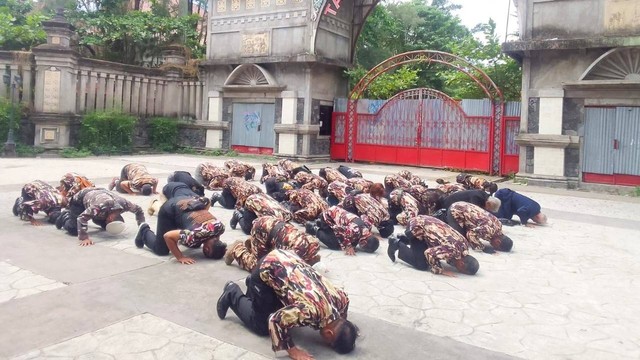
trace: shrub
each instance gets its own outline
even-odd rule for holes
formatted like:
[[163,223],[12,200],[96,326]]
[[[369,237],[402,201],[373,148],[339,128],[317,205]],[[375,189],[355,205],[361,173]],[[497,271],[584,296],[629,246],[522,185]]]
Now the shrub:
[[109,111],[107,112],[95,112],[86,115],[82,121],[78,139],[78,148],[87,150],[97,155],[105,154],[122,153],[131,152],[133,141],[133,132],[137,119],[132,116],[123,114],[118,112]]
[[179,132],[177,119],[167,118],[151,118],[148,124],[149,138],[151,147],[157,150],[164,151],[173,151],[177,147],[178,133]]
[[68,148],[64,148],[60,153],[61,156],[65,158],[76,158],[87,157],[92,155],[92,152],[88,150],[84,149]]
[[21,143],[16,143],[16,153],[18,157],[34,157],[44,152],[45,148],[38,146],[33,146],[25,145]]
[[[6,141],[9,128],[12,123],[14,131],[14,138],[19,140],[20,123],[20,119],[22,115],[22,110],[18,105],[13,105],[6,99],[0,97],[0,142],[2,145]],[[13,116],[13,122],[11,121]]]

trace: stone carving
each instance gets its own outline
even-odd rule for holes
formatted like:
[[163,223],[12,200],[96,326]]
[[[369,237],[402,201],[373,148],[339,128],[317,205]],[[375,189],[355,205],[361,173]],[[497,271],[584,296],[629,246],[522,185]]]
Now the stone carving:
[[281,6],[286,5],[286,0],[276,0],[276,4],[277,6]]
[[246,9],[254,9],[256,6],[256,0],[246,0]]
[[269,33],[265,32],[264,33],[248,34],[242,35],[241,54],[243,56],[265,56],[269,55]]
[[232,0],[231,3],[231,11],[238,11],[240,8],[240,0]]
[[59,70],[54,67],[49,68],[51,69],[45,70],[44,76],[44,87],[43,91],[44,95],[43,112],[59,112],[60,90],[60,81],[61,75]]
[[218,0],[217,3],[217,11],[220,13],[226,12],[226,0]]
[[261,7],[270,7],[270,0],[261,0]]

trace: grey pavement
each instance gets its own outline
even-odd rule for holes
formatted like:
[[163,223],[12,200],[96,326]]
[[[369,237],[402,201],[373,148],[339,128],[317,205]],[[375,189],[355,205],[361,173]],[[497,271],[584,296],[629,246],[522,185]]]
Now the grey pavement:
[[[355,351],[340,358],[391,359],[426,357],[436,359],[640,359],[640,290],[637,276],[640,272],[640,198],[531,187],[505,182],[500,187],[510,187],[536,199],[550,218],[550,226],[533,228],[505,227],[505,233],[515,240],[513,253],[494,255],[472,253],[481,263],[477,276],[444,277],[414,270],[400,262],[392,263],[386,255],[386,240],[377,253],[348,257],[339,252],[320,250],[330,279],[345,288],[351,299],[350,316],[362,332]],[[82,172],[102,187],[129,162],[141,162],[164,183],[171,170],[193,171],[200,161],[223,162],[225,158],[176,155],[155,155],[65,159],[0,159],[0,199],[4,238],[0,253],[0,358],[31,359],[47,358],[66,359],[251,359],[274,358],[269,339],[248,332],[231,311],[225,320],[218,320],[214,306],[227,280],[242,281],[248,274],[237,267],[204,258],[199,250],[183,250],[199,262],[189,266],[178,264],[171,256],[159,257],[132,244],[137,228],[132,214],[124,215],[129,228],[120,236],[110,236],[94,227],[89,230],[96,245],[86,248],[77,247],[78,240],[48,224],[38,228],[13,217],[10,209],[23,184],[36,178],[56,184],[63,173],[70,171]],[[295,331],[296,343],[320,358],[338,358],[311,329]],[[353,163],[367,177],[377,181],[404,167]],[[457,174],[440,170],[413,168],[409,169],[434,185],[437,177],[452,179]],[[222,238],[227,244],[246,237],[241,231],[228,228]],[[232,212],[215,206],[212,212],[227,224]],[[149,197],[126,196],[146,209]],[[157,217],[147,217],[153,230]],[[260,158],[246,158],[250,162],[260,165]],[[312,170],[327,164],[310,164]]]

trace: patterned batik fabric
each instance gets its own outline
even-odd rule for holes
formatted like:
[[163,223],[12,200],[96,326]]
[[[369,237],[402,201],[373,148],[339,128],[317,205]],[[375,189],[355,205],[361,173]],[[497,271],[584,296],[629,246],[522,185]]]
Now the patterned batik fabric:
[[435,213],[435,211],[439,210],[441,206],[441,203],[445,196],[444,192],[437,189],[430,189],[424,186],[420,185],[411,185],[407,190],[415,199],[419,201],[426,211],[428,215]]
[[358,177],[354,177],[356,178],[351,178],[346,180],[346,182],[350,187],[359,192],[361,192],[368,193],[370,188],[373,183],[374,182]]
[[[184,229],[180,230],[180,234],[179,243],[190,248],[199,248],[204,242],[213,237],[218,237],[225,232],[225,227],[223,223],[212,216],[212,219],[191,229]],[[201,211],[209,211],[207,210],[198,210]]]
[[335,180],[337,181],[330,182],[327,187],[327,192],[335,197],[340,201],[343,201],[349,192],[353,190],[353,189],[349,187],[346,182]]
[[284,306],[269,317],[269,330],[272,341],[272,351],[286,350],[295,346],[289,331],[295,327],[309,326],[314,329],[320,329],[340,318],[346,318],[349,304],[348,296],[342,289],[334,285],[299,257],[292,252],[278,249],[267,254],[260,264],[260,279],[272,288]]
[[229,178],[229,170],[225,168],[217,166],[211,163],[202,163],[196,168],[199,173],[195,176],[202,178],[202,184],[209,190],[220,190],[222,187],[225,180]]
[[23,200],[22,204],[18,207],[18,212],[23,220],[31,220],[35,214],[41,211],[45,212],[48,216],[53,210],[60,210],[64,202],[64,196],[55,188],[47,183],[39,180],[35,180],[23,186],[21,196]]
[[452,194],[457,192],[466,190],[466,188],[461,184],[454,183],[450,183],[446,184],[441,184],[436,188],[444,192],[446,196],[448,196]]
[[227,169],[230,176],[235,177],[239,177],[244,178],[246,174],[250,172],[252,169],[255,170],[250,164],[246,163],[236,160],[227,160],[224,164],[225,168]]
[[379,201],[368,194],[358,194],[353,197],[353,202],[358,212],[361,219],[370,226],[378,226],[381,222],[389,220],[390,216],[388,211],[388,207],[386,207]]
[[224,181],[223,185],[223,189],[228,189],[234,198],[236,198],[236,203],[235,207],[239,208],[243,207],[246,200],[249,196],[255,194],[262,193],[262,189],[256,185],[250,183],[241,178],[232,177]]
[[327,188],[328,182],[324,179],[317,175],[302,171],[297,173],[294,177],[294,180],[302,187],[300,188],[313,191],[316,190],[321,191]]
[[368,239],[371,235],[371,227],[357,216],[338,206],[332,206],[321,214],[322,221],[329,225],[338,239],[342,250],[352,247],[354,248],[359,244],[365,245]]
[[279,182],[285,182],[289,180],[289,174],[283,170],[276,164],[264,163],[263,166],[263,175],[261,178],[261,183],[264,183],[265,180],[269,178],[275,178]]
[[139,190],[145,185],[150,184],[148,185],[156,186],[158,180],[150,174],[145,166],[141,164],[133,163],[125,166],[126,170],[127,178],[130,181],[132,189]]
[[61,179],[59,189],[62,194],[68,198],[75,196],[80,190],[91,187],[95,187],[94,183],[86,177],[82,175],[75,173],[71,172],[65,174]]
[[303,225],[306,221],[310,221],[315,219],[324,211],[328,208],[328,204],[319,195],[312,191],[304,189],[288,190],[289,202],[301,207],[301,209],[295,212],[293,215],[293,220]]
[[393,204],[402,208],[402,212],[395,217],[399,224],[406,226],[411,218],[415,217],[423,213],[424,211],[421,205],[412,195],[407,192],[400,189],[396,189],[391,192],[389,201]]
[[460,259],[468,254],[468,247],[465,238],[459,233],[445,223],[433,217],[424,215],[420,215],[409,220],[407,228],[415,238],[428,244],[428,248],[425,252],[425,256],[432,272],[438,275],[444,271],[439,261],[443,260],[449,262]]
[[265,216],[272,216],[282,221],[290,221],[293,217],[292,213],[278,202],[268,195],[263,193],[259,193],[248,196],[243,207],[255,213],[258,217]]
[[85,210],[78,216],[77,220],[78,236],[79,240],[84,240],[88,238],[87,230],[89,220],[104,220],[112,212],[131,212],[135,214],[138,226],[145,221],[144,212],[141,207],[108,190],[100,188],[88,188],[82,190],[71,199],[70,205],[82,206]]
[[422,184],[422,180],[417,176],[412,174],[410,171],[406,170],[402,170],[397,174],[401,177],[407,180],[412,184],[410,185],[420,185]]
[[410,188],[412,184],[406,179],[399,175],[393,174],[389,175],[387,175],[384,179],[384,184],[386,188],[397,189],[402,189],[406,190]]
[[465,202],[456,202],[450,206],[449,210],[453,218],[459,226],[463,228],[466,232],[465,236],[469,243],[469,246],[477,250],[483,250],[485,246],[480,240],[490,241],[494,238],[502,236],[502,224],[496,217],[486,210],[476,205]]
[[291,160],[287,159],[280,159],[277,163],[278,167],[283,171],[291,178],[294,176],[293,171],[297,169],[303,167],[303,164],[295,162]]
[[326,179],[328,183],[333,183],[331,182],[337,181],[346,182],[347,178],[344,175],[334,168],[326,167],[325,169],[324,167]]

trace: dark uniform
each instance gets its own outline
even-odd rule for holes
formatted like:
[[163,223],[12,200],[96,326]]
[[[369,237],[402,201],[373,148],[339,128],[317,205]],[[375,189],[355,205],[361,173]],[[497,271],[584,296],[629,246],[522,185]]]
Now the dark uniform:
[[122,193],[127,193],[121,187],[119,183],[123,181],[129,181],[131,190],[141,191],[144,185],[150,185],[155,188],[158,182],[158,179],[152,176],[144,165],[135,163],[131,163],[123,167],[119,181],[116,182],[115,185],[116,190]]
[[209,199],[199,196],[188,188],[185,184],[173,182],[167,184],[163,189],[163,193],[168,199],[159,210],[156,233],[147,228],[143,229],[141,234],[144,244],[157,255],[169,255],[169,249],[163,235],[169,231],[181,229],[179,243],[190,248],[198,248],[208,239],[223,234],[225,230],[224,224],[213,216],[207,208],[209,204]]
[[[257,334],[271,336],[273,350],[277,351],[290,349],[295,346],[290,333],[291,328],[309,326],[315,329],[321,329],[331,322],[341,318],[346,318],[349,304],[349,300],[345,292],[331,283],[303,260],[292,252],[284,250],[273,250],[260,261],[247,280],[247,295],[245,296],[237,285],[230,287],[223,300],[228,301],[228,305],[244,324]],[[225,313],[218,315],[224,317]]]
[[63,196],[70,198],[77,194],[80,190],[91,187],[95,187],[94,183],[86,177],[76,173],[71,172],[64,174],[60,181],[60,185],[58,189]]
[[518,216],[522,225],[526,225],[530,219],[537,215],[541,212],[541,208],[540,204],[530,198],[511,190],[511,189],[499,189],[494,196],[501,200],[501,205],[497,215],[498,218],[511,219],[514,215]]
[[329,183],[336,181],[346,182],[347,178],[341,173],[337,170],[333,168],[329,167],[326,167],[319,170],[319,175],[323,178]]
[[338,166],[338,171],[342,174],[348,179],[354,178],[358,177],[361,178],[363,177],[361,172],[350,167],[342,165]]
[[330,249],[335,250],[340,250],[354,249],[359,245],[360,249],[366,252],[373,252],[379,247],[379,241],[371,232],[371,226],[365,222],[359,217],[338,206],[332,206],[321,214],[317,222],[316,237]]
[[217,166],[211,163],[201,163],[196,167],[195,176],[198,181],[202,184],[209,190],[217,190],[221,189],[225,180],[229,178],[229,171],[225,168]]
[[230,177],[240,177],[246,180],[253,180],[255,175],[255,171],[256,171],[254,167],[247,163],[236,160],[226,160],[224,166],[228,169]]
[[270,216],[285,222],[291,221],[293,217],[292,213],[278,202],[268,195],[263,193],[257,193],[249,196],[246,200],[243,208],[237,210],[240,215],[235,215],[244,233],[249,234],[252,228],[253,221],[264,216]]
[[261,177],[260,182],[263,183],[270,178],[275,178],[279,182],[285,182],[289,180],[288,173],[282,169],[276,164],[267,163],[263,163],[263,172]]
[[262,189],[256,185],[250,183],[241,178],[231,177],[223,182],[223,189],[221,194],[214,194],[212,198],[212,205],[218,200],[224,208],[231,209],[243,207],[246,200],[252,194],[262,193]]
[[386,238],[393,233],[393,223],[390,219],[390,215],[388,211],[388,207],[368,194],[360,194],[356,195],[350,195],[345,198],[340,206],[349,211],[357,215],[369,226],[374,226],[378,228],[381,236]]
[[407,225],[410,219],[423,214],[426,212],[423,206],[409,193],[401,189],[395,189],[390,193],[389,202],[390,216],[394,214],[398,224],[405,226]]
[[47,183],[39,180],[35,180],[23,186],[20,197],[16,199],[13,210],[14,215],[20,216],[22,220],[32,221],[34,215],[41,211],[45,213],[49,218],[49,223],[54,223],[63,208],[66,201],[65,197],[55,188]]
[[195,193],[200,196],[204,196],[204,186],[194,178],[193,178],[189,172],[185,171],[174,171],[168,178],[168,183],[173,182],[178,182],[182,183],[186,185]]
[[289,178],[292,179],[296,174],[300,172],[304,172],[311,173],[307,166],[293,161],[288,159],[282,159],[278,161],[278,165],[280,169],[287,173]]
[[91,220],[104,229],[107,224],[107,217],[112,213],[116,212],[120,214],[116,221],[124,221],[121,215],[124,212],[131,212],[135,214],[138,226],[145,221],[144,211],[141,207],[108,190],[101,188],[85,188],[78,193],[69,201],[69,217],[64,224],[64,228],[71,234],[75,236],[76,232],[80,241],[88,239],[88,221]]
[[347,183],[342,181],[337,180],[329,183],[327,187],[328,196],[326,201],[332,206],[338,205],[339,203],[343,201],[345,197],[353,191],[353,189]]
[[317,194],[309,190],[303,189],[299,189],[297,190],[291,190],[287,192],[290,204],[300,207],[300,210],[295,211],[293,214],[293,220],[301,224],[315,219],[324,211],[328,208],[327,203]]
[[468,247],[465,238],[459,233],[445,223],[433,217],[424,215],[419,215],[409,220],[406,232],[405,233],[410,242],[409,246],[402,242],[398,243],[399,250],[398,257],[419,270],[425,270],[430,269],[434,274],[438,274],[442,273],[443,269],[440,263],[441,260],[451,263],[468,255]]
[[462,173],[456,176],[456,181],[461,184],[467,189],[478,189],[486,191],[490,193],[491,195],[497,191],[497,184],[489,181],[481,177]]
[[231,255],[238,263],[240,267],[248,271],[252,271],[257,264],[258,260],[274,249],[286,249],[293,252],[306,262],[310,264],[316,263],[319,259],[318,253],[319,247],[319,242],[317,238],[302,231],[297,230],[295,226],[272,216],[262,216],[253,222],[253,226],[251,230],[250,246],[249,250],[244,243],[239,242],[229,250]]
[[274,198],[277,202],[282,202],[286,200],[286,192],[297,188],[297,184],[292,182],[284,181],[279,181],[275,178],[268,178],[264,183],[267,194]]
[[465,202],[455,202],[447,209],[447,220],[448,224],[463,235],[468,241],[469,246],[476,250],[485,250],[485,245],[481,242],[481,238],[492,243],[496,239],[500,240],[503,236],[502,229],[502,225],[498,218],[493,215],[488,211],[473,204]]
[[474,204],[483,208],[485,208],[486,203],[490,196],[489,194],[482,190],[466,190],[457,192],[444,198],[442,201],[442,208],[445,209],[449,208],[454,202],[462,201]]

